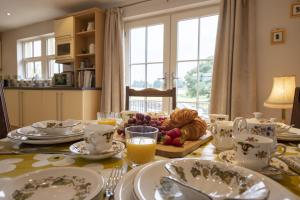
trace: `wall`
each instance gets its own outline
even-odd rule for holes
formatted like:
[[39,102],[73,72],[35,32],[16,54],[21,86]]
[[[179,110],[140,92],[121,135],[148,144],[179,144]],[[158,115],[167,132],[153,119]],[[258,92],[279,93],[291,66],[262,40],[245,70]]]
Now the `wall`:
[[2,74],[5,75],[16,75],[17,73],[17,40],[21,39],[45,34],[54,32],[54,25],[52,20],[48,21],[47,21],[27,26],[5,32],[2,33],[2,67],[3,69]]
[[[272,87],[272,77],[286,75],[296,75],[296,85],[300,87],[300,17],[296,18],[290,18],[290,4],[296,1],[290,0],[257,0],[257,69],[258,105],[258,110],[264,113],[268,117],[275,117],[280,119],[281,111],[276,109],[266,108],[262,105],[268,97]],[[285,28],[287,32],[286,44],[270,45],[270,33],[273,28]],[[288,110],[287,114],[288,122],[290,122],[291,110]]]

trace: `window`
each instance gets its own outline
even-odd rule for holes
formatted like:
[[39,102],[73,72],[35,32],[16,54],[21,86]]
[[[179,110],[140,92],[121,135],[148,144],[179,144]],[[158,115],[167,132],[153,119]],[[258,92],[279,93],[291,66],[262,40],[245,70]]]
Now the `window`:
[[53,36],[45,35],[47,36],[39,36],[32,39],[25,39],[21,41],[22,47],[22,55],[23,73],[21,73],[25,79],[31,79],[36,76],[38,79],[51,79],[54,73],[59,73],[63,71],[63,65],[55,63],[55,40]]
[[[135,89],[152,88],[160,89],[177,88],[177,107],[181,108],[186,107],[198,110],[199,114],[203,115],[207,115],[209,110],[212,76],[212,71],[215,47],[218,19],[218,8],[214,6],[206,8],[196,9],[190,11],[182,12],[161,17],[130,22],[125,25],[126,37],[126,84]],[[140,111],[171,111],[171,100],[163,98],[135,98],[130,98],[130,109]]]

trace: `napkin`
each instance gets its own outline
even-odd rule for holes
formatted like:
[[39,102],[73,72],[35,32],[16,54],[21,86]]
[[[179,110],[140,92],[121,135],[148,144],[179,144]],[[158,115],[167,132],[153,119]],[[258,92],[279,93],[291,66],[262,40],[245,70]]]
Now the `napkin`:
[[300,136],[300,129],[294,128],[290,128],[288,132],[291,133],[296,134],[294,135]]

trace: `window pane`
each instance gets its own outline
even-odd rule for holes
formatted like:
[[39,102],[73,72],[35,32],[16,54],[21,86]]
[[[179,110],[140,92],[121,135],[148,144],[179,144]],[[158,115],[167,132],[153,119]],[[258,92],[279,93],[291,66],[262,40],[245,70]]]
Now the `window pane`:
[[197,18],[193,19],[181,21],[178,22],[178,35],[177,42],[178,40],[177,51],[177,60],[192,60],[197,59],[198,49],[198,29],[199,19]]
[[34,63],[33,62],[29,62],[27,63],[26,64],[26,78],[31,79],[34,75]]
[[131,87],[134,88],[138,89],[142,89],[146,87],[145,74],[145,65],[132,65],[131,68]]
[[29,58],[33,57],[32,50],[33,50],[32,47],[32,42],[25,42],[24,45],[24,56],[25,58]]
[[147,67],[147,86],[148,88],[152,88],[163,89],[164,82],[165,81],[159,78],[163,78],[163,64],[148,64]]
[[130,54],[131,64],[138,63],[145,63],[145,32],[146,28],[144,27],[140,27],[142,28],[137,28],[131,29],[130,34],[130,45],[131,49],[130,50]]
[[204,17],[200,19],[200,59],[213,59],[215,49],[216,37],[218,21],[218,16],[211,16],[209,17]]
[[47,55],[54,55],[55,53],[55,39],[54,38],[50,38],[48,39],[47,40]]
[[49,70],[48,68],[49,73],[48,78],[52,78],[55,73],[61,73],[63,70],[63,65],[61,64],[55,63],[55,60],[50,60],[48,64]]
[[34,57],[38,57],[41,56],[41,40],[35,40],[34,43]]
[[40,79],[41,77],[42,79],[42,66],[41,61],[36,61],[34,62],[35,68],[35,76],[38,76],[36,77]]
[[160,24],[162,25],[149,26],[148,28],[147,39],[147,62],[163,62],[163,56],[164,30],[164,25]]
[[177,92],[177,106],[181,108],[185,107],[193,109],[196,109],[197,91],[197,62],[179,62],[177,66],[177,75],[179,79],[178,78],[176,82]]
[[211,61],[204,61],[200,62],[199,67],[199,76],[198,80],[199,96],[199,101],[198,108],[199,114],[208,114],[210,98],[211,93],[212,77],[212,72],[213,60],[209,60]]

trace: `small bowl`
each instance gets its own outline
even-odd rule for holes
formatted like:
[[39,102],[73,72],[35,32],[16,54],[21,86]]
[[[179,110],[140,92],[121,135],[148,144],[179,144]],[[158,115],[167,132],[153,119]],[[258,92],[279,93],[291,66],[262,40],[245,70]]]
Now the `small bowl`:
[[72,130],[72,128],[80,123],[79,121],[71,120],[64,121],[46,120],[48,121],[43,121],[34,123],[33,122],[32,127],[42,132],[44,132],[50,135],[63,135],[67,133]]

